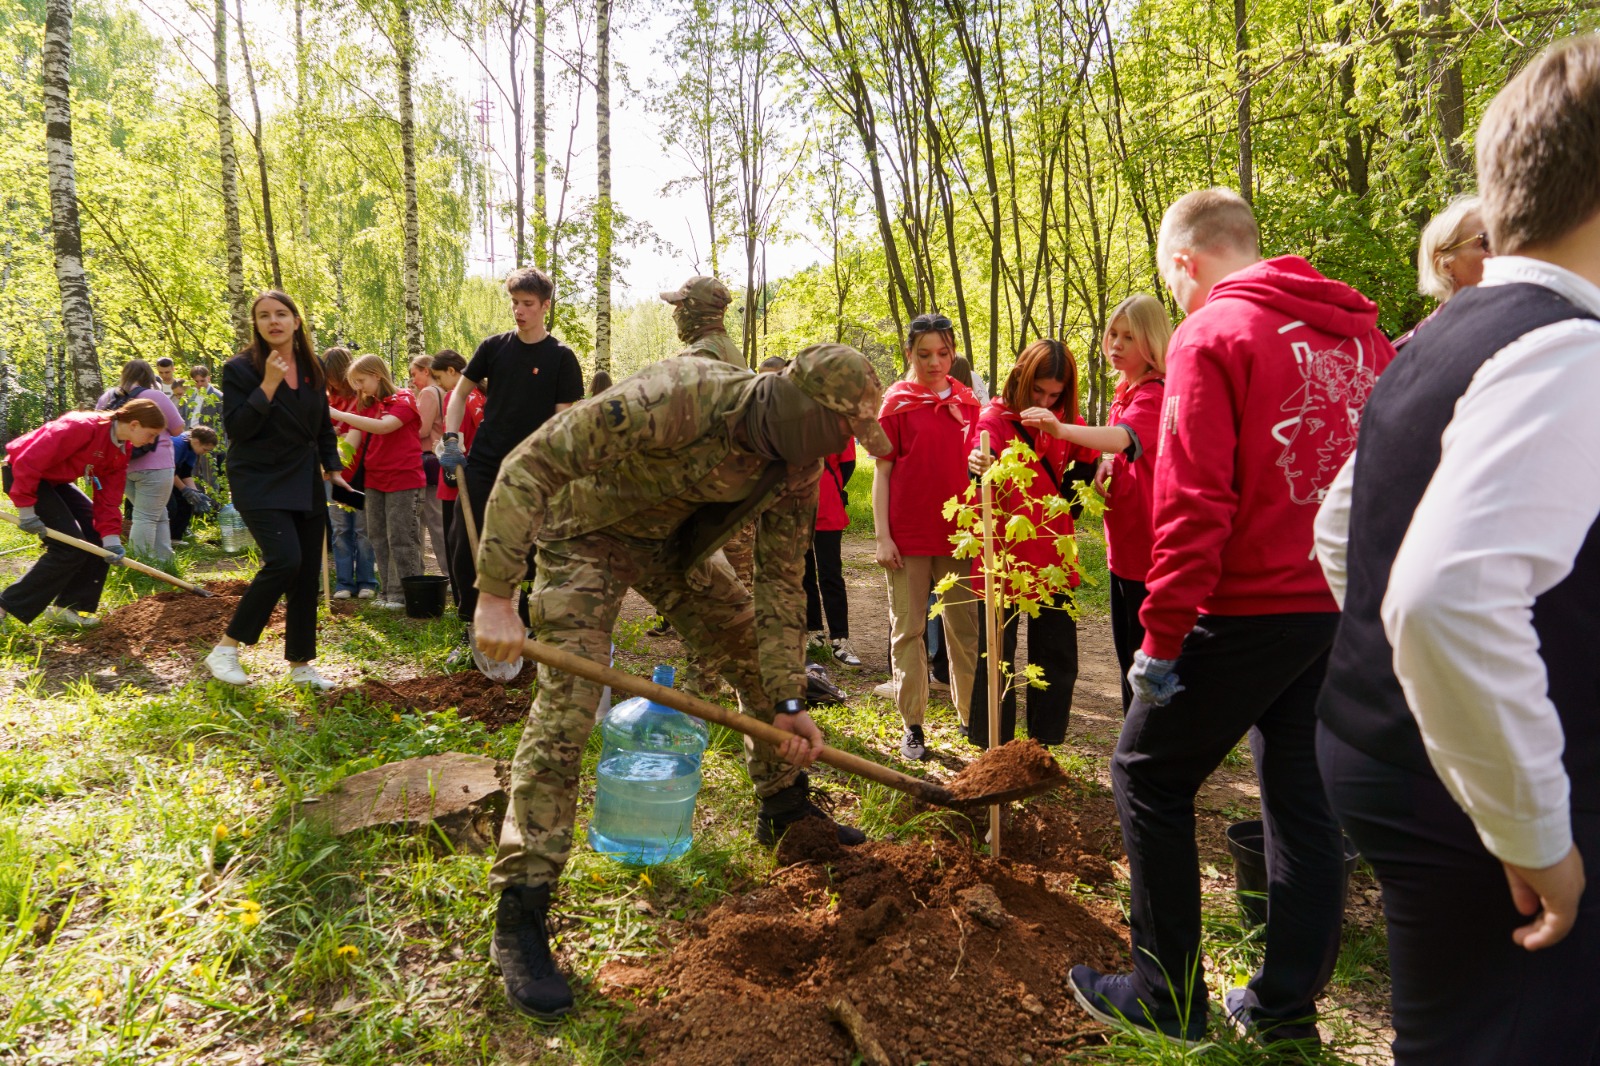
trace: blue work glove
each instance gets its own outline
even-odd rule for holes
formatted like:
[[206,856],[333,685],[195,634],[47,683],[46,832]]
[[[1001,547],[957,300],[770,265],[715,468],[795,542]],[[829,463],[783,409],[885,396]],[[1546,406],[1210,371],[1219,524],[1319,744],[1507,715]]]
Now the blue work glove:
[[466,465],[466,456],[457,436],[447,434],[442,440],[438,449],[438,457],[441,466],[450,469],[460,469]]
[[1127,676],[1130,685],[1137,699],[1153,706],[1166,706],[1175,694],[1183,689],[1175,672],[1176,660],[1151,658],[1141,650],[1136,650],[1132,665]]
[[123,546],[120,536],[113,535],[102,538],[102,547],[112,555],[108,562],[119,562],[126,556],[126,550]]
[[44,538],[48,527],[44,521],[36,515],[34,507],[30,506],[18,507],[19,520],[19,528],[23,531]]

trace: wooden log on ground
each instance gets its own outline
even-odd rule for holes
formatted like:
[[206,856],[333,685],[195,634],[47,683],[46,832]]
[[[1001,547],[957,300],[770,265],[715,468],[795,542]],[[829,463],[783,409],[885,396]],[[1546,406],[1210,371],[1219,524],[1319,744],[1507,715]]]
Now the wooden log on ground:
[[301,815],[324,824],[337,837],[369,829],[386,828],[416,833],[437,830],[460,852],[490,853],[495,847],[508,802],[508,767],[490,758],[459,753],[446,753],[393,762],[343,779],[323,795],[307,798],[299,807]]

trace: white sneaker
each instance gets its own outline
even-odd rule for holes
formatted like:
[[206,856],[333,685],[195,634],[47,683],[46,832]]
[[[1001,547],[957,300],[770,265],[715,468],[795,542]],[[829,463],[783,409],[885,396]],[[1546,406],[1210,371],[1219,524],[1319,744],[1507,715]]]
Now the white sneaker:
[[898,688],[893,678],[875,687],[872,691],[873,695],[889,700],[893,700],[897,698],[898,692]]
[[345,589],[339,589],[333,593],[333,598],[337,600],[348,600],[352,598],[352,591]]
[[357,594],[358,599],[369,600],[374,598],[376,594],[374,589],[370,588],[361,588]]
[[860,667],[862,664],[848,638],[835,638],[831,643],[831,647],[834,658],[843,664],[850,667]]
[[99,616],[92,614],[83,614],[67,608],[51,605],[42,612],[42,616],[48,621],[72,628],[82,629],[97,627],[100,623]]
[[386,599],[378,602],[378,606],[386,609],[395,610],[403,610],[405,606],[404,600],[398,600]]
[[249,684],[249,677],[240,664],[237,648],[219,646],[213,648],[203,663],[216,679],[235,686],[243,686]]
[[302,686],[308,686],[321,691],[328,691],[336,688],[336,683],[324,677],[310,663],[292,667],[289,676],[291,683]]

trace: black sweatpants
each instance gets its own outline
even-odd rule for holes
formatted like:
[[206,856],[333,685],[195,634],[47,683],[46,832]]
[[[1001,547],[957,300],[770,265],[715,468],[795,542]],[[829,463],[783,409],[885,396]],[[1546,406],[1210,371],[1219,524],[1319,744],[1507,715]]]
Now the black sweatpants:
[[1306,613],[1242,617],[1202,616],[1184,642],[1175,671],[1183,687],[1164,708],[1133,700],[1112,763],[1112,778],[1131,876],[1130,922],[1136,993],[1151,1007],[1204,1009],[1207,988],[1200,972],[1201,899],[1194,803],[1199,787],[1247,732],[1260,787],[1268,881],[1264,963],[1249,983],[1260,1018],[1291,1022],[1313,1017],[1316,997],[1329,980],[1338,951],[1343,898],[1343,843],[1317,769],[1314,710],[1338,618],[1337,614]]
[[292,662],[308,662],[316,657],[317,609],[323,544],[327,536],[328,520],[325,506],[312,512],[240,508],[240,515],[261,552],[262,565],[244,593],[225,634],[245,645],[256,644],[280,598],[285,601],[285,660]]
[[[23,576],[0,593],[0,608],[29,624],[50,604],[85,613],[96,612],[110,565],[103,557],[46,538],[42,555]],[[50,528],[98,546],[103,542],[93,524],[93,502],[72,484],[40,482],[34,512]],[[0,465],[0,478],[7,493],[13,485],[13,475],[10,465]]]
[[[1076,622],[1064,608],[1045,606],[1037,617],[1028,619],[1029,663],[1041,667],[1048,687],[1026,689],[1026,715],[1029,736],[1048,746],[1064,742],[1079,668]],[[988,647],[986,629],[979,619],[977,668],[967,729],[969,741],[982,748],[989,747]],[[1009,682],[1003,670],[999,681],[1005,692],[1001,705],[1000,743],[1009,742],[1015,735],[1018,688],[1015,677]],[[1021,613],[1013,612],[1003,627],[1003,661],[1015,670]],[[1058,605],[1066,603],[1066,595],[1056,599]]]
[[1318,760],[1335,813],[1380,880],[1388,935],[1396,1064],[1585,1066],[1600,1062],[1600,879],[1592,870],[1600,852],[1600,812],[1572,812],[1574,843],[1591,868],[1577,921],[1568,936],[1553,947],[1530,953],[1513,943],[1511,932],[1531,920],[1515,910],[1502,864],[1485,849],[1470,820],[1436,777],[1376,760],[1320,726],[1317,741]]
[[[451,557],[450,572],[454,586],[458,592],[457,609],[459,618],[468,625],[472,624],[478,598],[475,558],[470,546],[465,524],[460,515],[462,500],[456,500],[457,513],[454,523],[457,528],[453,534],[447,534],[447,543]],[[499,465],[479,463],[475,466],[470,460],[466,467],[457,471],[458,481],[465,480],[475,530],[481,539],[483,531],[483,520],[487,502],[498,475]],[[527,594],[525,590],[518,599],[518,610],[524,624],[528,623]],[[530,546],[527,577],[531,578],[534,572],[534,548]]]
[[175,541],[187,539],[189,524],[193,517],[193,509],[187,500],[183,498],[181,491],[175,488],[169,498],[167,506],[171,540]]
[[1133,694],[1127,675],[1132,664],[1134,652],[1142,646],[1146,634],[1138,616],[1148,590],[1143,582],[1121,578],[1112,572],[1109,576],[1110,596],[1110,621],[1115,652],[1119,666],[1123,712],[1125,717],[1132,704]]
[[807,599],[807,630],[814,631],[823,629],[824,613],[826,617],[828,637],[836,639],[849,637],[847,596],[842,567],[842,530],[828,531],[814,531],[810,549],[806,553],[803,583]]

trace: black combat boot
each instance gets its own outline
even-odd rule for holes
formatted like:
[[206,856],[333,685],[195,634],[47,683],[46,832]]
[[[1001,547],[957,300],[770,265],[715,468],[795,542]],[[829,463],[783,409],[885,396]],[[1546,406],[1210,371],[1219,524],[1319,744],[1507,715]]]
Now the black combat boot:
[[498,906],[491,955],[502,972],[508,999],[513,1007],[525,1016],[547,1021],[554,1020],[573,1009],[574,999],[567,979],[557,968],[550,952],[547,922],[551,893],[550,885],[535,886],[511,886],[503,890]]
[[764,846],[774,846],[787,827],[802,819],[810,817],[822,818],[835,825],[838,842],[845,846],[853,846],[866,842],[866,836],[860,829],[832,822],[831,816],[814,801],[820,798],[831,807],[831,798],[824,791],[812,789],[807,774],[802,772],[793,784],[762,800],[756,823],[756,840]]

